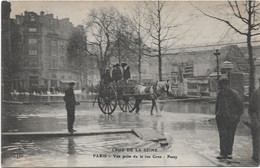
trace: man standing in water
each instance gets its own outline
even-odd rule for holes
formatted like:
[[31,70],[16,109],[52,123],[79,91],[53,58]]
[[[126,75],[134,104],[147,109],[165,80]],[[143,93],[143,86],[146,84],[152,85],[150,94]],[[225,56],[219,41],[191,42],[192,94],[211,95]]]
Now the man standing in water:
[[70,82],[69,85],[69,87],[65,92],[64,100],[66,104],[67,116],[67,123],[68,131],[72,134],[74,132],[75,132],[77,131],[73,129],[73,125],[75,120],[75,106],[80,104],[78,103],[80,102],[76,102],[74,91],[75,84],[74,82]]
[[219,81],[219,85],[220,91],[218,92],[216,104],[216,117],[217,127],[219,132],[220,146],[220,156],[217,157],[217,159],[232,159],[232,154],[234,139],[236,128],[241,116],[243,112],[243,104],[237,92],[229,88],[229,80],[227,79],[222,79]]
[[[260,87],[258,87],[253,93],[251,97],[249,102],[249,106],[248,110],[251,120],[251,127],[250,125],[251,130],[253,146],[253,154],[252,159],[257,162],[259,163],[259,159],[260,159],[259,155],[260,141],[259,139],[260,135]],[[259,79],[259,84],[260,82],[260,77]]]

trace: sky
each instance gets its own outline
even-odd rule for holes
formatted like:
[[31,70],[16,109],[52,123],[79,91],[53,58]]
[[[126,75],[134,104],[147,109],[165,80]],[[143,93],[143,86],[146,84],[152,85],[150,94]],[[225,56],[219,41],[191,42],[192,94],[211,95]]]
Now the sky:
[[[172,48],[175,48],[191,46],[196,46],[214,44],[229,43],[242,42],[246,42],[246,37],[239,34],[235,32],[229,28],[223,23],[207,17],[197,10],[194,6],[198,7],[207,13],[225,18],[225,17],[229,17],[230,9],[222,6],[228,3],[224,1],[214,2],[194,2],[190,3],[181,1],[183,2],[168,2],[167,7],[171,8],[173,12],[172,16],[177,18],[175,23],[181,25],[179,29],[173,31],[177,34],[181,34],[178,38]],[[43,10],[46,14],[50,13],[54,14],[54,17],[63,18],[69,18],[74,25],[83,24],[83,20],[87,19],[88,14],[91,9],[96,9],[111,6],[117,8],[120,12],[129,14],[133,14],[131,9],[139,2],[133,1],[72,1],[10,1],[12,10],[11,14],[11,18],[15,18],[15,15],[20,15],[26,11],[31,11],[35,12],[39,14]],[[235,20],[234,23],[241,27],[240,21]]]

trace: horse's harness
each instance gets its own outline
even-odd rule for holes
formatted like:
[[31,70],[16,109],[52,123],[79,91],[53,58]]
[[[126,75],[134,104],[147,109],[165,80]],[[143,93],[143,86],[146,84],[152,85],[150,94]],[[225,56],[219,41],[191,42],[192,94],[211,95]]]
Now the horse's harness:
[[[158,82],[155,82],[157,83],[152,85],[154,92],[155,96],[158,97],[159,97],[161,93],[157,91],[160,91],[164,89],[164,88],[158,85]],[[158,88],[158,89],[157,90],[157,88]]]

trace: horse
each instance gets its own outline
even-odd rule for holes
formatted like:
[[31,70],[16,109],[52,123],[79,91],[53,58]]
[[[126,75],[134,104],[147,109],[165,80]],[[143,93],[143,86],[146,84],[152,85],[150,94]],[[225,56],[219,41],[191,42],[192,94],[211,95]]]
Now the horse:
[[136,113],[138,113],[140,109],[140,107],[139,106],[142,101],[142,99],[150,100],[152,101],[151,114],[152,116],[153,114],[153,110],[155,107],[157,114],[158,112],[156,100],[164,93],[167,93],[167,95],[171,94],[171,86],[170,81],[166,80],[168,81],[162,81],[154,83],[148,86],[138,85],[134,88],[134,93],[138,95],[140,95],[141,96],[136,98],[136,103],[135,105],[136,109]]

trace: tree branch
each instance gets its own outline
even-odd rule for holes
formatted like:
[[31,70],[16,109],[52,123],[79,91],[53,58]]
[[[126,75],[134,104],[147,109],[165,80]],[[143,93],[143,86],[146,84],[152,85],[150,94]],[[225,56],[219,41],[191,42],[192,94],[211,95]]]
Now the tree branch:
[[245,19],[247,18],[242,17],[240,10],[238,6],[237,1],[235,1],[235,2],[237,13],[236,12],[231,2],[229,0],[228,2],[232,10],[234,15],[238,18],[240,18],[244,23],[248,24],[248,19]]
[[208,17],[213,18],[213,19],[221,21],[225,23],[229,26],[234,30],[239,33],[243,35],[249,35],[246,33],[242,32],[232,25],[229,21],[216,17],[205,13],[200,9],[192,4],[193,6],[203,14]]

